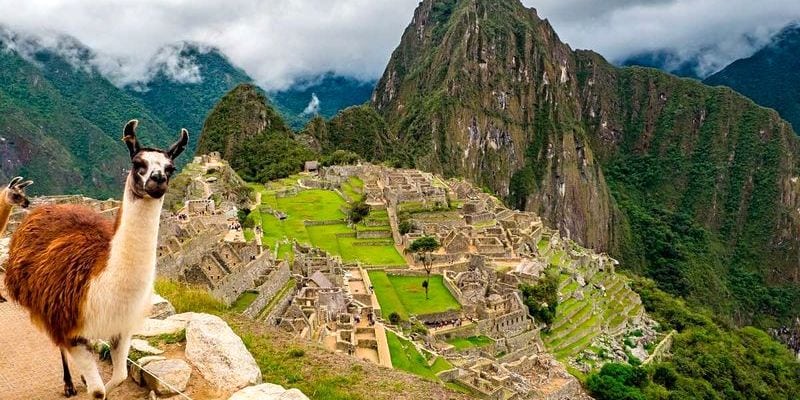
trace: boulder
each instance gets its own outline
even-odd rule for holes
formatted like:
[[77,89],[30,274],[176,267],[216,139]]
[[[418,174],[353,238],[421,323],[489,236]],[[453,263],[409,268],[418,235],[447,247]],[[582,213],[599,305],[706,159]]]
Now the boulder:
[[235,391],[247,386],[261,383],[262,378],[260,370],[251,354],[247,350],[242,341],[222,319],[212,315],[195,313],[191,316],[186,331],[186,340],[185,355],[187,360],[192,363],[206,380],[217,388],[228,391]]
[[149,362],[156,361],[166,360],[166,358],[161,356],[148,356],[140,358],[136,361],[136,365],[132,363],[129,374],[133,381],[142,386],[144,383],[142,379],[142,372],[140,366],[145,367]]
[[165,319],[164,320],[158,319],[146,318],[138,329],[134,331],[134,336],[151,337],[166,334],[176,334],[187,327],[187,322],[185,321]]
[[145,367],[142,377],[148,388],[152,389],[160,396],[176,394],[185,390],[191,376],[192,369],[190,365],[183,360],[179,359],[167,359],[169,360],[151,361]]
[[148,341],[141,339],[131,339],[131,349],[138,351],[138,352],[150,355],[158,355],[163,353],[164,351],[150,345]]
[[291,389],[287,390],[282,386],[270,383],[266,383],[258,385],[247,387],[233,394],[228,400],[309,400],[302,392],[297,389]]
[[176,313],[175,309],[170,302],[165,299],[159,295],[154,292],[151,297],[151,309],[150,313],[149,318],[158,319],[163,319]]

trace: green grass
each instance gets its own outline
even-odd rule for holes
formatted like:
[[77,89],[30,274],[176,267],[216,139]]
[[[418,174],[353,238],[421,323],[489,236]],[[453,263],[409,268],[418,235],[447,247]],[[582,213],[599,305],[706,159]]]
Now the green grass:
[[412,343],[398,336],[394,332],[386,330],[386,334],[391,356],[392,364],[394,368],[406,371],[433,380],[438,380],[436,373],[453,368],[452,364],[440,356],[429,366],[428,360],[421,354]]
[[215,298],[204,289],[193,287],[186,284],[164,279],[157,279],[155,283],[155,291],[160,295],[169,300],[176,310],[177,313],[192,312],[206,313],[218,315],[228,310],[227,306]]
[[286,294],[289,290],[297,284],[294,278],[290,278],[284,286],[265,306],[261,311],[260,309],[258,316],[255,318],[260,319],[268,316],[269,313],[275,306]]
[[[263,243],[274,249],[275,243],[286,238],[315,246],[333,255],[341,256],[345,262],[360,262],[367,265],[379,265],[402,266],[406,265],[405,259],[399,254],[390,239],[383,246],[357,246],[356,242],[375,242],[369,239],[339,238],[335,234],[356,232],[345,223],[345,214],[340,210],[347,203],[333,191],[315,189],[302,191],[296,195],[280,198],[271,197],[276,209],[286,213],[288,217],[283,222],[270,213],[254,211],[251,218],[260,218],[264,233]],[[279,245],[278,258],[291,259],[291,245]],[[342,224],[322,225],[304,225],[305,220],[312,221],[342,220]],[[260,185],[254,185],[262,194],[262,204],[266,205],[264,195],[269,192]],[[381,219],[388,218],[385,210],[377,211],[375,217]],[[362,227],[362,229],[387,229],[379,227]]]
[[258,292],[246,291],[241,294],[237,300],[231,305],[231,311],[236,313],[240,313],[246,310],[249,305],[257,298]]
[[368,274],[373,285],[384,316],[386,317],[393,312],[397,312],[403,319],[408,319],[409,314],[421,315],[461,309],[460,305],[445,286],[441,275],[432,275],[429,288],[429,299],[425,299],[425,293],[421,283],[426,279],[421,276],[409,276],[391,275],[383,271],[369,271]]
[[478,336],[472,336],[465,338],[455,338],[445,341],[454,346],[457,350],[461,350],[473,348],[478,347],[483,347],[494,343],[494,340],[484,335]]
[[356,177],[351,177],[341,185],[341,190],[351,201],[355,201],[361,198],[363,193],[363,189],[364,183],[360,178]]

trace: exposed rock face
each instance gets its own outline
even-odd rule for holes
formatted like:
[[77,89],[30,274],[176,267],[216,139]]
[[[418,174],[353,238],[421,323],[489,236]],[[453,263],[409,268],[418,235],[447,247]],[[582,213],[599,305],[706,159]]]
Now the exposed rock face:
[[297,389],[286,389],[282,386],[270,383],[265,383],[259,385],[247,387],[233,394],[228,400],[308,400],[307,396]]
[[[417,142],[412,153],[419,167],[448,175],[462,175],[479,185],[489,187],[502,197],[513,198],[514,206],[535,211],[566,235],[600,251],[609,247],[612,206],[603,174],[588,144],[587,132],[581,124],[581,111],[575,62],[571,48],[560,42],[548,23],[537,18],[535,12],[509,1],[474,1],[423,2],[418,8],[374,93],[373,102],[392,128],[408,143]],[[512,180],[525,182],[512,186]],[[513,178],[519,170],[524,176]]]
[[144,320],[141,327],[133,333],[136,336],[151,337],[166,334],[175,334],[187,328],[187,323],[188,322],[174,319],[170,318],[164,320],[148,318]]
[[176,311],[172,304],[161,296],[157,294],[153,293],[151,300],[151,305],[150,318],[157,319],[163,319],[169,316],[174,315]]
[[208,382],[223,390],[234,391],[249,385],[261,383],[261,373],[254,359],[245,347],[242,341],[223,320],[215,316],[204,314],[187,313],[180,315],[191,318],[186,329],[186,343],[185,354],[188,361],[192,363]]
[[151,362],[156,361],[166,360],[166,358],[162,356],[146,356],[139,358],[136,362],[136,364],[132,364],[129,370],[129,375],[133,381],[140,385],[144,384],[142,377],[142,371],[140,367],[146,367],[147,364]]
[[143,379],[147,386],[159,395],[171,395],[176,394],[185,390],[191,376],[192,368],[184,360],[178,359],[150,361],[145,367],[146,372],[142,372]]
[[[649,69],[614,67],[591,51],[573,51],[559,39],[548,22],[515,0],[425,0],[419,5],[373,94],[372,104],[385,118],[391,137],[397,137],[398,159],[427,170],[465,177],[505,198],[513,206],[535,211],[564,235],[598,251],[607,251],[657,280],[670,292],[712,305],[732,319],[746,322],[758,317],[788,291],[799,297],[800,290],[785,285],[800,282],[797,254],[800,249],[800,181],[797,176],[800,145],[789,125],[775,114],[726,89],[709,87]],[[798,310],[775,311],[784,318]],[[650,240],[665,230],[666,240]],[[774,293],[761,290],[770,286],[780,286]],[[755,293],[770,293],[758,299]]]

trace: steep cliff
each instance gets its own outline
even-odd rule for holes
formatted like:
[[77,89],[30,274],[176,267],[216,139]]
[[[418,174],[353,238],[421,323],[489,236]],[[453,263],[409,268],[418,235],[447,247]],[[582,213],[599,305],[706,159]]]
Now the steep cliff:
[[798,217],[797,140],[789,125],[772,112],[729,90],[711,87],[646,68],[615,68],[598,55],[588,51],[574,51],[561,42],[549,23],[515,0],[427,0],[419,5],[373,94],[373,102],[400,143],[397,158],[408,164],[446,174],[463,176],[504,196],[511,205],[536,211],[565,234],[587,246],[616,255],[630,268],[655,278],[661,287],[718,310],[724,316],[744,323],[766,315],[784,317],[798,311]]

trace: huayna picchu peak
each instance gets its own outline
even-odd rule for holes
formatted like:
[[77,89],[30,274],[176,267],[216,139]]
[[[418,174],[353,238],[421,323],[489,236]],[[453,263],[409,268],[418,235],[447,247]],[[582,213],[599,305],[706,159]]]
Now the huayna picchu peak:
[[463,176],[503,197],[512,206],[535,211],[565,235],[585,245],[618,256],[628,268],[654,278],[663,289],[717,309],[724,318],[744,323],[773,318],[785,318],[798,312],[798,232],[800,228],[797,168],[798,142],[790,126],[776,114],[725,88],[715,88],[646,68],[616,68],[592,51],[574,51],[560,40],[550,24],[517,1],[424,1],[419,5],[373,94],[373,103],[398,139],[397,161],[450,176]]

